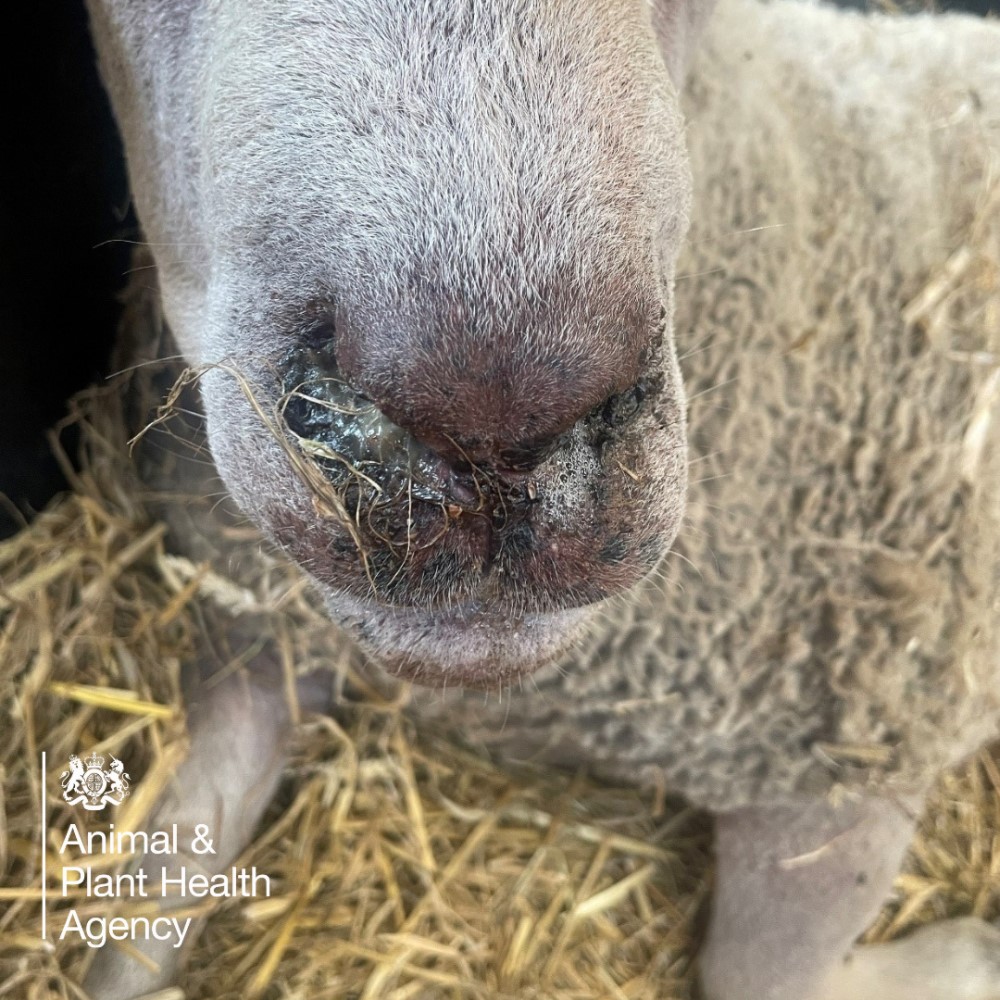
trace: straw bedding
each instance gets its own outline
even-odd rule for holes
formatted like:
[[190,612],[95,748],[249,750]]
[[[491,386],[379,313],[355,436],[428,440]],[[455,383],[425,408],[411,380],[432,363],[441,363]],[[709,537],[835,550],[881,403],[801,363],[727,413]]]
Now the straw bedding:
[[[40,941],[40,753],[49,759],[48,883],[58,881],[60,830],[87,819],[59,802],[58,774],[71,753],[93,749],[126,760],[134,791],[123,807],[90,823],[138,829],[185,746],[180,665],[212,635],[211,655],[227,664],[224,637],[234,623],[277,642],[289,676],[321,661],[338,665],[342,708],[335,719],[304,717],[278,798],[239,864],[269,872],[276,890],[271,898],[199,903],[206,924],[176,997],[541,998],[684,998],[692,996],[692,963],[710,892],[708,819],[655,787],[644,792],[597,784],[587,776],[536,768],[504,769],[440,736],[441,725],[416,730],[403,711],[410,692],[376,690],[317,608],[304,580],[236,520],[227,529],[249,558],[210,563],[174,555],[160,510],[188,511],[207,502],[144,492],[129,462],[120,392],[95,390],[77,401],[73,417],[83,429],[84,461],[69,494],[0,548],[0,670],[2,802],[0,818],[0,996],[70,997],[91,953],[79,944]],[[889,155],[866,160],[851,143],[831,142],[823,124],[863,121],[864,100],[835,108],[823,96],[821,72],[814,79],[823,112],[789,125],[774,113],[762,123],[763,147],[753,149],[719,118],[718,80],[730,78],[746,120],[768,86],[720,68],[721,50],[708,47],[691,89],[692,147],[702,212],[678,291],[678,333],[693,394],[720,386],[692,403],[693,441],[706,484],[725,483],[725,464],[699,426],[738,439],[724,407],[747,405],[750,389],[726,390],[718,360],[734,354],[726,335],[746,293],[752,315],[766,286],[768,316],[783,315],[761,344],[802,377],[812,359],[834,356],[812,319],[837,316],[858,349],[886,322],[903,323],[910,347],[933,346],[933,363],[957,365],[947,384],[971,399],[986,399],[998,336],[997,185],[982,152],[996,139],[996,123],[944,82],[949,59],[928,42],[928,63],[938,65],[936,87],[920,93],[938,125],[912,155],[942,155],[964,136],[970,144],[933,183],[959,194],[933,234],[908,230],[891,197],[908,180]],[[933,919],[964,913],[996,918],[1000,910],[1000,764],[985,751],[941,780],[904,874],[869,938],[881,940]],[[842,163],[887,205],[880,234],[896,233],[892,247],[875,240],[860,261],[845,257],[833,236],[790,227],[771,196],[810,175],[789,152],[805,143],[826,161]],[[954,616],[961,597],[949,571],[899,577],[887,552],[912,549],[904,532],[928,529],[919,511],[903,511],[892,539],[878,538],[876,566],[909,624],[914,620],[898,588],[946,586],[947,598],[933,603],[935,614]],[[898,691],[857,656],[852,679],[894,711],[950,665],[927,631],[941,623],[928,618],[921,669]],[[936,717],[914,767],[926,769],[942,756],[940,725],[964,728],[972,746],[992,711],[988,692],[963,715]],[[729,237],[732,203],[710,151],[762,173],[737,196],[739,230],[781,224],[785,229]],[[843,735],[822,767],[863,781],[892,769]],[[708,533],[737,530],[709,514],[728,486],[718,484],[694,495],[692,527]],[[844,190],[802,188],[840,211],[850,227],[865,220],[865,205]],[[969,456],[974,412],[957,421],[938,449],[956,463]],[[870,264],[903,246],[912,251],[907,272],[881,280]],[[921,347],[903,367],[913,394],[926,389],[929,366]],[[889,289],[891,315],[858,315],[857,306],[875,286]],[[838,444],[828,421],[837,400],[796,438]],[[148,294],[134,282],[130,322],[150,323]],[[853,444],[859,489],[869,484],[863,439]],[[962,561],[950,528],[939,554],[952,570]],[[949,636],[977,652],[962,620],[951,619]],[[830,580],[849,565],[843,548],[824,564]],[[836,75],[836,45],[815,63]],[[788,282],[798,253],[810,263],[808,273]],[[863,359],[871,367],[899,361],[877,351]],[[803,42],[786,39],[786,70]],[[67,901],[50,901],[50,931]],[[971,661],[978,683],[989,676],[981,661]],[[770,378],[777,369],[758,363],[753,375]],[[759,440],[767,429],[749,422],[745,431]],[[979,540],[981,555],[995,550],[995,538]],[[758,285],[736,267],[757,267]],[[964,511],[977,499],[963,485]],[[83,915],[109,907],[81,904]],[[792,635],[785,652],[802,652]]]
[[[346,710],[339,719],[305,719],[277,800],[239,864],[255,865],[273,876],[272,899],[210,901],[198,911],[207,921],[175,997],[442,998],[691,998],[692,959],[703,924],[711,881],[709,819],[674,799],[596,784],[582,775],[505,770],[448,742],[416,734],[397,704],[367,697],[363,680],[345,676]],[[77,401],[89,452],[72,494],[53,505],[20,535],[0,546],[0,577],[4,582],[0,639],[0,698],[3,707],[0,926],[0,995],[25,998],[78,997],[77,981],[92,953],[82,944],[40,941],[40,752],[49,757],[49,880],[58,884],[60,832],[81,813],[59,804],[57,776],[71,752],[94,748],[126,760],[134,788],[124,807],[89,819],[95,829],[140,827],[156,796],[158,780],[184,753],[184,714],[178,691],[179,662],[195,646],[195,632],[231,615],[275,609],[269,625],[305,661],[330,636],[294,573],[275,562],[251,590],[165,552],[162,524],[150,522],[123,462],[123,433],[100,417],[108,401],[98,391]],[[959,771],[943,777],[895,894],[869,936],[882,940],[930,920],[958,914],[1000,915],[1000,766],[997,753],[984,752]],[[69,901],[50,904],[50,930]],[[93,902],[80,908],[83,916],[107,909]],[[140,903],[129,903],[120,913],[142,912]]]

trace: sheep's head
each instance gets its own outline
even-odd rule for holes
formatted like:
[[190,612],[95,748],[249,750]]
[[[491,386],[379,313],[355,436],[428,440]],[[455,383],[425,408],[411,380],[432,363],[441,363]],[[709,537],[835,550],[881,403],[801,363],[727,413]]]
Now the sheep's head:
[[657,564],[679,528],[685,489],[684,405],[671,331],[673,271],[687,221],[690,188],[674,83],[688,13],[680,1],[655,8],[637,0],[598,3],[394,4],[292,0],[254,3],[148,0],[132,5],[90,0],[104,69],[124,132],[138,208],[156,255],[166,314],[185,355],[195,365],[213,365],[201,381],[211,448],[222,476],[241,507],[316,579],[333,618],[350,629],[390,670],[431,683],[497,684],[531,670],[565,650],[603,601],[630,588]]

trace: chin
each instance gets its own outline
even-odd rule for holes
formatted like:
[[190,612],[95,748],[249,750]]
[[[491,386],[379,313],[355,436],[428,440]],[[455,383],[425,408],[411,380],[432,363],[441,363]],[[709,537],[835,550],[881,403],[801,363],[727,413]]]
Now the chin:
[[515,682],[565,655],[584,635],[597,614],[599,605],[557,611],[502,615],[472,603],[441,611],[423,611],[410,608],[384,606],[340,594],[328,594],[326,602],[330,617],[349,632],[377,666],[394,677],[432,687],[458,686],[477,689],[495,689]]

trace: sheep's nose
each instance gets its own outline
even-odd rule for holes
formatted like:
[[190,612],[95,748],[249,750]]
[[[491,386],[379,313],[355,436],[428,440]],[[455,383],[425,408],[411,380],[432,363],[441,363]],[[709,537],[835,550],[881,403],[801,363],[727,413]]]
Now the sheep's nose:
[[347,380],[336,362],[332,342],[292,353],[285,364],[284,377],[286,392],[280,404],[286,427],[301,449],[311,460],[319,461],[334,482],[345,482],[359,474],[383,486],[388,475],[416,472],[417,499],[444,500],[466,506],[476,502],[475,472],[498,474],[509,483],[515,483],[549,456],[560,442],[560,432],[514,443],[476,440],[470,433],[448,433],[431,417],[414,416],[405,410],[402,423],[396,418],[400,410],[390,398],[374,399]]
[[363,325],[339,324],[324,355],[327,369],[369,400],[387,419],[458,468],[473,465],[518,472],[530,470],[546,458],[570,429],[610,398],[636,384],[651,359],[654,324],[636,321],[603,330],[585,316],[522,325],[476,322],[474,316],[464,324],[412,323],[399,327],[382,320]]
[[542,502],[561,459],[556,454],[554,467],[532,472],[565,442],[569,449],[592,446],[597,460],[606,442],[622,432],[648,397],[655,398],[663,375],[644,376],[622,391],[606,392],[610,379],[605,370],[578,357],[551,355],[545,363],[519,364],[501,355],[464,357],[440,352],[430,358],[413,351],[393,366],[374,355],[341,357],[344,340],[327,334],[288,353],[282,366],[286,391],[281,402],[287,437],[304,457],[298,471],[309,478],[321,514],[349,519],[354,529],[372,537],[371,558],[412,558],[417,549],[429,560],[431,550],[446,552],[478,573],[486,573],[499,551],[528,551],[533,544],[537,503]]

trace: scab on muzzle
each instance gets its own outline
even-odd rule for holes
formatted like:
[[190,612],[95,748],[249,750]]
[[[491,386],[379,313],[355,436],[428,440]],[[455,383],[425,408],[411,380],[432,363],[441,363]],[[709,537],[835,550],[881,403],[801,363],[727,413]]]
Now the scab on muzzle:
[[489,470],[470,463],[452,463],[383,414],[373,402],[351,387],[340,375],[331,347],[297,350],[285,363],[285,392],[280,405],[286,436],[307,462],[322,472],[322,487],[330,486],[338,501],[335,507],[349,516],[356,544],[363,540],[354,534],[355,527],[368,539],[363,544],[369,565],[391,570],[390,565],[413,555],[413,546],[426,550],[461,522],[471,528],[476,523],[507,536],[514,522],[521,522],[538,497],[534,482],[507,482]]

